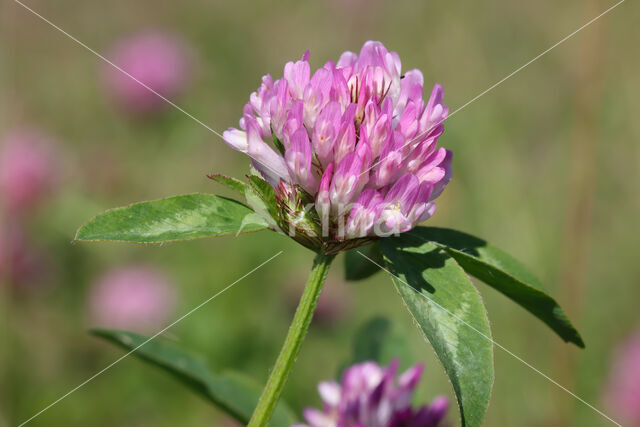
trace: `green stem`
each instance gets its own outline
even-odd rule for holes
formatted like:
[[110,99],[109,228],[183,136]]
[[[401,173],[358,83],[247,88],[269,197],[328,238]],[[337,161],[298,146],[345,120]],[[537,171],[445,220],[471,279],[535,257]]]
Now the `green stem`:
[[273,413],[282,393],[285,383],[294,364],[312,319],[319,297],[331,263],[336,256],[319,253],[316,257],[310,274],[285,340],[271,373],[270,377],[247,427],[261,427],[266,426]]

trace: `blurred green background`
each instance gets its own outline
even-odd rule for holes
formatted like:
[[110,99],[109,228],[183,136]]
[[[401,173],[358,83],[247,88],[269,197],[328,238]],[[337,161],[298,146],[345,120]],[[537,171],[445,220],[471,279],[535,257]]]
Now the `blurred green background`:
[[[1,2],[0,55],[0,131],[17,126],[34,126],[57,138],[63,160],[58,191],[27,220],[31,240],[48,255],[50,267],[41,286],[31,286],[29,292],[16,292],[8,283],[1,285],[0,390],[0,426],[20,423],[119,357],[123,352],[87,334],[89,286],[106,270],[135,263],[161,268],[175,285],[178,301],[173,320],[281,250],[285,253],[165,333],[183,347],[204,355],[215,369],[234,368],[264,382],[292,318],[292,295],[301,292],[313,253],[272,232],[159,246],[71,243],[76,227],[105,208],[171,195],[198,191],[232,195],[204,176],[212,172],[241,177],[248,171],[246,157],[228,148],[217,136],[173,108],[152,119],[131,119],[113,106],[100,81],[104,62],[17,4],[8,0]],[[638,239],[640,164],[640,85],[637,20],[640,4],[628,1],[449,119],[439,143],[454,152],[454,177],[429,224],[456,228],[485,238],[522,260],[539,276],[582,332],[587,348],[583,351],[562,343],[542,323],[480,282],[496,341],[605,412],[603,391],[616,345],[639,326],[640,274]],[[346,50],[358,51],[365,40],[379,40],[400,55],[404,70],[420,68],[427,88],[437,81],[445,87],[445,102],[454,110],[615,3],[607,1],[532,2],[334,1],[311,2],[127,1],[30,0],[27,5],[100,53],[117,41],[147,28],[166,30],[182,37],[191,48],[195,65],[191,85],[175,102],[218,132],[237,124],[243,105],[266,72],[279,79],[284,63],[298,58],[309,48],[312,66],[318,67]],[[388,277],[381,274],[356,284],[342,281],[342,259],[335,263],[325,291],[340,301],[340,315],[329,322],[314,322],[284,395],[298,412],[308,405],[318,406],[317,381],[332,378],[351,352],[350,339],[358,326],[376,314],[386,315],[409,339],[413,358],[404,365],[424,361],[427,365],[416,403],[444,393],[454,399],[451,387],[431,349],[414,327]],[[34,420],[32,425],[159,426],[224,424],[228,418],[160,372],[129,357]],[[607,426],[602,417],[503,351],[496,349],[494,389],[486,420],[487,426]],[[448,419],[459,424],[454,407]]]

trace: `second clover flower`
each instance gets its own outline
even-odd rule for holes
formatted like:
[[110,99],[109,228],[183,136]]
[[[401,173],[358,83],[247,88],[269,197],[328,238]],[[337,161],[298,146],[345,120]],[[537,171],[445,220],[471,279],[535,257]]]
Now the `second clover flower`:
[[414,409],[411,405],[411,401],[422,374],[423,366],[419,364],[412,367],[397,377],[399,362],[397,358],[386,367],[379,366],[376,362],[369,361],[353,365],[346,370],[340,382],[323,382],[317,387],[323,402],[323,410],[308,408],[303,412],[307,424],[299,424],[292,427],[441,427],[448,408],[448,400],[444,397],[438,397],[429,404]]
[[292,229],[304,235],[304,244],[313,248],[324,246],[325,250],[352,241],[356,246],[376,237],[404,232],[433,215],[436,207],[434,202],[451,178],[451,151],[437,147],[437,139],[443,132],[443,122],[448,114],[448,107],[442,104],[443,88],[436,83],[427,102],[423,101],[423,76],[419,70],[411,70],[402,75],[400,57],[394,52],[390,52],[379,42],[368,41],[359,54],[344,52],[336,64],[330,61],[311,75],[307,52],[299,61],[286,63],[283,78],[275,81],[268,75],[264,76],[260,88],[250,96],[250,101],[245,105],[239,129],[232,128],[223,133],[224,139],[231,147],[248,155],[252,160],[252,166],[274,188],[280,213],[274,221],[292,235]]

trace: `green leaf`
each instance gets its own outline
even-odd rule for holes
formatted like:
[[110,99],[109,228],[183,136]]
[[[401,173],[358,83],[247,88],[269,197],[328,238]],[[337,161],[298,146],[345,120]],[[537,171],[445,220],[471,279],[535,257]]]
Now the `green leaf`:
[[260,214],[274,224],[278,217],[278,213],[277,202],[274,189],[267,181],[256,175],[248,175],[247,177],[250,182],[249,192],[248,190],[245,194],[247,200],[254,210]]
[[352,354],[349,360],[339,366],[337,378],[341,378],[345,370],[353,365],[367,361],[374,361],[381,365],[388,365],[393,359],[399,359],[402,367],[408,367],[412,360],[411,353],[405,335],[400,333],[394,329],[392,324],[386,317],[376,316],[363,323],[355,332],[352,342]]
[[389,320],[383,317],[374,317],[366,322],[358,328],[353,340],[353,351],[352,358],[348,365],[359,363],[366,361],[374,361],[380,364],[387,364],[395,358],[399,358],[401,362],[408,363],[410,360],[410,352],[406,341],[404,335],[398,334]]
[[371,244],[355,249],[350,250],[345,252],[344,267],[345,279],[349,281],[356,281],[368,278],[381,270],[377,265],[362,257],[358,252],[359,251],[376,262],[381,265],[384,263],[380,247],[380,243],[377,241]]
[[206,176],[207,177],[223,185],[232,190],[244,195],[249,186],[245,183],[235,178],[222,175],[218,174],[211,174]]
[[[232,372],[216,373],[212,372],[202,360],[158,338],[150,340],[146,337],[132,332],[99,329],[95,329],[90,332],[128,351],[136,350],[130,354],[167,372],[189,388],[227,413],[243,424],[247,424],[258,401],[261,391],[261,386],[242,374]],[[293,412],[282,400],[275,411],[269,426],[280,427],[288,427],[297,420]]]
[[152,201],[135,203],[129,206],[112,209],[96,216],[78,230],[75,240],[90,241],[114,241],[144,243],[157,243],[237,234],[263,230],[267,227],[265,221],[246,206],[236,201],[215,195],[195,193]]
[[430,241],[446,248],[447,252],[456,260],[465,271],[499,291],[517,303],[544,322],[564,340],[575,344],[584,349],[584,343],[579,333],[574,327],[558,303],[551,297],[541,290],[542,286],[536,277],[525,267],[509,255],[481,239],[459,231],[444,228],[426,227],[418,227],[409,233],[421,241]]
[[414,320],[433,347],[452,383],[458,402],[463,426],[473,427],[481,425],[489,402],[493,379],[493,349],[490,328],[482,299],[462,268],[442,249],[431,243],[423,242],[419,246],[406,233],[396,237],[382,239],[382,250],[396,287]]
[[255,213],[251,218],[256,217],[261,217],[256,223],[264,222],[272,229],[277,230],[278,228],[276,221],[277,210],[277,206],[274,189],[264,180],[256,175],[247,175],[250,184],[245,183],[235,178],[213,174],[208,177],[243,195],[246,199],[247,203]]

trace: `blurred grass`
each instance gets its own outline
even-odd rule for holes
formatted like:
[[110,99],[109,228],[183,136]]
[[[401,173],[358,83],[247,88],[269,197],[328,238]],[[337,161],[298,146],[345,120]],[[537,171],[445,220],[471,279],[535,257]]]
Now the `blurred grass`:
[[[287,277],[304,277],[312,259],[311,253],[272,233],[154,247],[101,244],[69,244],[77,226],[104,208],[196,190],[231,195],[204,176],[211,171],[241,177],[248,168],[244,157],[226,147],[219,138],[176,110],[168,110],[159,120],[143,122],[126,119],[111,107],[99,83],[100,60],[11,1],[1,6],[0,73],[2,88],[0,130],[24,123],[39,126],[60,139],[67,159],[62,192],[32,220],[33,232],[53,256],[56,274],[47,290],[19,299],[4,291],[0,397],[0,425],[16,425],[121,355],[120,351],[87,336],[86,289],[96,275],[110,267],[138,261],[163,267],[180,287],[180,313],[184,313],[281,249],[284,254],[179,324],[167,333],[187,348],[205,354],[213,366],[235,368],[264,381],[292,316],[284,297]],[[538,321],[481,283],[496,340],[547,374],[571,381],[563,384],[599,408],[612,348],[640,323],[636,304],[640,300],[637,221],[640,216],[640,149],[639,94],[637,2],[627,2],[450,119],[440,143],[454,151],[454,179],[439,202],[439,210],[430,223],[464,230],[482,236],[524,261],[540,277],[576,321],[588,345],[585,351],[565,347]],[[106,3],[69,0],[61,3],[32,0],[28,5],[101,53],[119,38],[145,28],[164,28],[182,35],[191,45],[199,62],[194,83],[177,104],[217,130],[236,125],[248,96],[265,72],[280,77],[283,64],[310,49],[312,66],[319,66],[346,50],[358,50],[366,39],[378,39],[401,55],[404,69],[421,68],[428,83],[443,83],[448,104],[453,110],[610,6],[613,2],[426,2],[338,2],[298,3],[122,1]],[[153,426],[221,424],[218,413],[162,375],[134,360],[125,360],[33,421],[33,425],[108,425]],[[366,282],[344,285],[337,262],[328,285],[348,287],[353,302],[347,317],[334,327],[313,326],[285,394],[296,408],[320,403],[314,386],[319,380],[331,378],[350,352],[350,337],[358,326],[375,314],[387,315],[410,337],[414,359],[428,362],[418,399],[453,393],[433,353],[410,322],[388,279],[381,274]],[[604,425],[603,418],[500,350],[496,351],[496,382],[486,425]],[[582,260],[575,266],[570,264],[575,214],[575,188],[589,195],[592,214],[578,231]],[[568,293],[562,280],[568,271],[576,274],[579,295]],[[588,67],[601,67],[595,81],[579,78]],[[559,353],[569,353],[569,365],[558,367]],[[584,142],[593,150],[591,159],[580,155]],[[580,116],[584,107],[594,112],[587,123]],[[580,94],[596,83],[597,87],[586,98]]]

